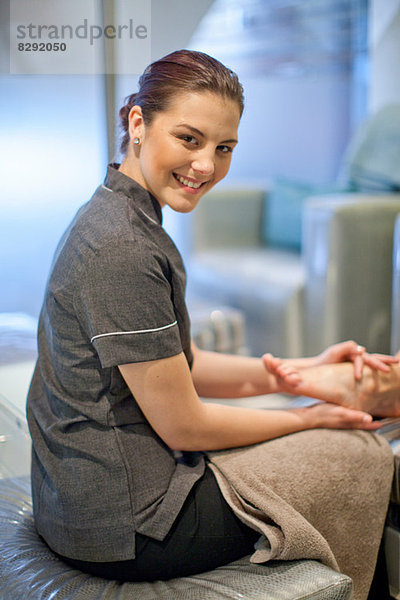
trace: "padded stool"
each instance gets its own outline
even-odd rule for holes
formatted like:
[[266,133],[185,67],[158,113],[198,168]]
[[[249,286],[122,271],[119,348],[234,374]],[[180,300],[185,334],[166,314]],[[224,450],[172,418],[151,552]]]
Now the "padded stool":
[[352,596],[352,584],[351,579],[326,567],[317,561],[274,561],[265,565],[253,565],[246,557],[226,566],[195,576],[151,583],[123,583],[97,578],[72,569],[57,558],[40,539],[36,532],[33,520],[29,478],[0,479],[0,600],[226,600],[231,599],[240,600],[350,600]]

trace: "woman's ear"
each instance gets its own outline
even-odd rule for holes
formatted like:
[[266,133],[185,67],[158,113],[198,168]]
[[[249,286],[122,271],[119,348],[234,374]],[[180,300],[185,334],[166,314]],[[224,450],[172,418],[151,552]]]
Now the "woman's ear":
[[129,133],[130,139],[132,142],[135,138],[142,139],[144,131],[144,126],[142,114],[141,107],[136,105],[131,108],[129,115]]

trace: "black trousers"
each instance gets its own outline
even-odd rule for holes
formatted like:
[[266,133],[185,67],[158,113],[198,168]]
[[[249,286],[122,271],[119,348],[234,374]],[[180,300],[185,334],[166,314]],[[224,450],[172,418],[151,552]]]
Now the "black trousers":
[[[229,563],[253,552],[255,541],[259,538],[259,534],[246,526],[237,518],[224,499],[211,470],[206,468],[205,474],[193,487],[178,517],[166,538],[161,542],[136,533],[136,558],[132,560],[113,562],[89,562],[76,560],[60,556],[67,564],[84,572],[107,579],[126,581],[153,581],[159,579],[164,580],[197,574]],[[384,553],[382,544],[379,554],[377,565],[368,600],[390,600]]]
[[136,558],[132,560],[100,563],[75,560],[60,556],[63,561],[84,572],[100,577],[125,581],[147,581],[162,580],[191,575],[213,569],[242,557],[253,552],[255,542],[261,535],[245,525],[237,518],[224,499],[211,470],[206,468],[205,474],[193,487],[169,533],[163,541],[158,541],[140,534],[136,534]]

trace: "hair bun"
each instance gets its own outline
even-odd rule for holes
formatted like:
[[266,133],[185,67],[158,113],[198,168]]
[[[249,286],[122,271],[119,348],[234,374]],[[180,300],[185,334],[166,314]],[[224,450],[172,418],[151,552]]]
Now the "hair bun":
[[125,98],[125,105],[121,107],[120,112],[119,110],[119,115],[123,124],[124,130],[125,128],[125,123],[127,123],[130,110],[135,105],[136,101],[137,93],[135,93]]

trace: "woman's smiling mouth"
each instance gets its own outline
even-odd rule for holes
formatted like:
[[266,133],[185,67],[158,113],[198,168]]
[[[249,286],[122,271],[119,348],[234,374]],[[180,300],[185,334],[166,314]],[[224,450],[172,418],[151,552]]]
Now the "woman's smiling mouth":
[[207,182],[196,182],[186,178],[178,174],[174,173],[173,174],[174,178],[180,183],[184,186],[193,189],[198,189]]

